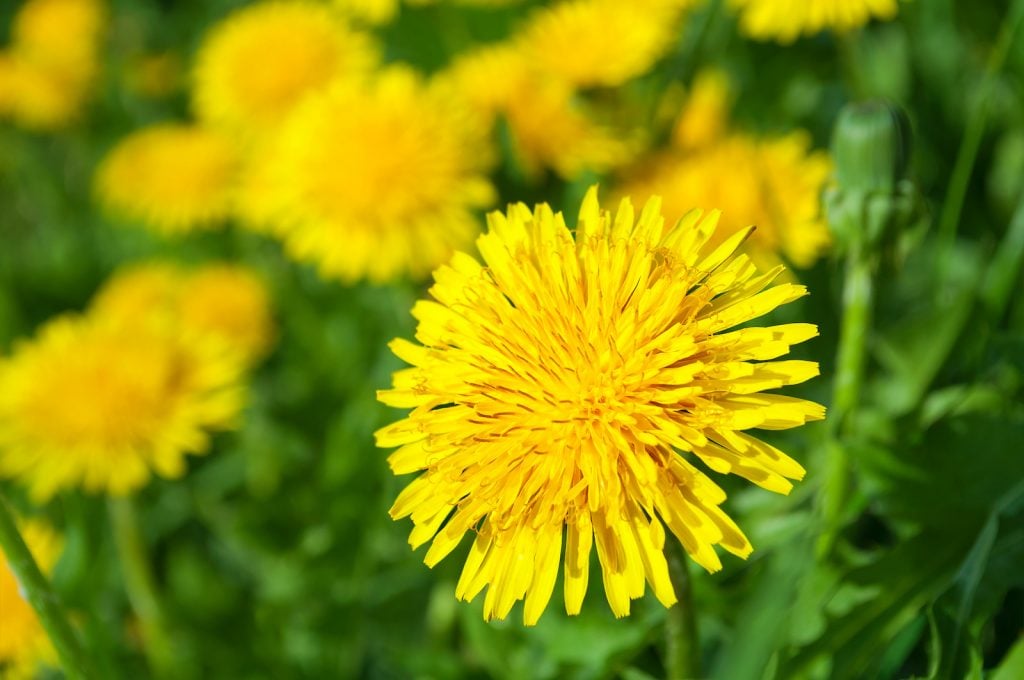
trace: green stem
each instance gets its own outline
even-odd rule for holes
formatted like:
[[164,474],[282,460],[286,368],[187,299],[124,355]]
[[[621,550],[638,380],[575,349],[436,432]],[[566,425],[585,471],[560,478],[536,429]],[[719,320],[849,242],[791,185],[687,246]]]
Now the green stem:
[[955,245],[956,234],[974,165],[987,122],[989,111],[988,102],[992,89],[993,82],[1004,64],[1011,46],[1024,17],[1024,0],[1015,0],[1003,22],[997,41],[989,55],[984,78],[972,103],[965,131],[960,145],[939,221],[938,229],[940,265],[944,266]]
[[0,546],[11,571],[17,580],[25,597],[37,614],[42,625],[57,652],[66,675],[70,678],[89,680],[98,677],[93,671],[91,662],[83,651],[56,594],[34,560],[19,531],[2,491],[0,491]]
[[173,642],[159,598],[156,583],[132,497],[110,498],[109,507],[114,536],[126,592],[130,603],[140,623],[144,640],[144,649],[152,671],[156,677],[175,677],[176,656]]
[[670,541],[666,551],[671,581],[677,597],[678,602],[667,610],[665,627],[666,639],[666,655],[665,666],[668,680],[686,680],[700,677],[700,650],[698,630],[690,577],[688,571],[687,557],[678,541]]
[[819,545],[819,555],[830,552],[839,531],[850,485],[849,474],[850,467],[845,442],[852,433],[854,414],[861,398],[873,304],[873,266],[870,258],[859,248],[854,248],[848,256],[844,280],[842,317],[832,404],[829,416],[829,435],[827,447],[827,469],[822,499],[824,526]]

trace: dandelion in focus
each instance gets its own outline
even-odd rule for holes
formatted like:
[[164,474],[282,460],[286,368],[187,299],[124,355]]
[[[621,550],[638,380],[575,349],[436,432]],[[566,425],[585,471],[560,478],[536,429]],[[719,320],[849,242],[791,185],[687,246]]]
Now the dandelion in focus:
[[479,231],[473,210],[490,205],[495,195],[485,173],[492,156],[483,122],[468,106],[439,87],[428,86],[410,70],[396,67],[383,72],[372,84],[344,83],[306,102],[288,121],[269,160],[273,177],[263,177],[274,197],[262,199],[262,212],[277,214],[278,234],[292,258],[315,264],[323,275],[348,282],[363,278],[379,283],[401,276],[422,277],[448,258],[455,248],[466,246]]
[[898,11],[898,0],[729,0],[740,11],[740,26],[744,33],[756,39],[773,40],[785,44],[791,43],[802,35],[811,36],[825,30],[844,32],[862,27],[873,19],[886,20],[894,19]]
[[13,20],[9,48],[0,54],[0,115],[9,116],[18,124],[29,129],[44,131],[56,130],[72,123],[79,114],[97,76],[100,65],[100,45],[106,22],[106,9],[100,0],[30,0],[20,7]]
[[107,282],[94,301],[93,308],[100,316],[122,319],[126,322],[148,318],[221,343],[230,351],[239,353],[247,364],[252,364],[268,351],[274,338],[274,327],[267,290],[260,278],[244,267],[222,264],[206,265],[189,270],[163,261],[134,266],[118,273]]
[[255,4],[237,11],[210,32],[199,52],[195,73],[194,105],[200,120],[246,132],[262,132],[277,124],[305,97],[325,87],[334,80],[362,76],[376,64],[376,49],[369,36],[352,29],[326,5],[304,0],[274,0]]
[[560,562],[564,529],[564,593],[567,612],[578,614],[588,586],[590,553],[595,546],[608,601],[615,616],[625,616],[648,582],[664,606],[676,602],[663,551],[666,525],[694,560],[710,572],[722,568],[715,546],[744,558],[753,550],[745,535],[719,507],[727,495],[690,461],[697,459],[718,473],[734,473],[770,490],[786,494],[805,471],[795,460],[747,433],[751,428],[786,429],[824,417],[824,408],[812,402],[764,392],[805,381],[818,373],[817,363],[774,360],[817,333],[810,323],[736,328],[806,294],[804,287],[790,283],[771,285],[783,267],[760,274],[746,255],[734,253],[750,229],[709,248],[718,214],[693,211],[666,229],[657,198],[649,201],[638,218],[627,199],[614,215],[599,208],[595,187],[584,200],[575,233],[544,203],[532,213],[521,203],[489,216],[489,231],[477,241],[484,265],[461,252],[434,273],[433,300],[416,303],[417,343],[395,339],[391,349],[412,367],[395,373],[393,387],[378,394],[390,406],[413,409],[409,416],[376,432],[379,446],[400,446],[388,459],[395,474],[422,473],[403,490],[390,510],[393,518],[412,517],[411,546],[432,542],[424,561],[431,567],[452,551],[468,531],[476,534],[455,593],[467,601],[487,587],[484,618],[504,618],[517,600],[525,599],[524,623],[535,624],[552,595]]
[[45,500],[63,488],[80,487],[90,491],[124,495],[146,484],[152,473],[173,478],[185,473],[185,454],[202,454],[208,449],[211,431],[233,427],[243,402],[242,364],[218,345],[160,323],[127,323],[97,315],[67,315],[48,321],[34,339],[17,344],[11,356],[0,361],[0,475],[22,480],[36,500]]
[[186,124],[158,124],[132,133],[120,141],[106,156],[96,171],[95,188],[99,201],[114,215],[164,234],[176,234],[217,227],[230,213],[239,160],[236,148],[227,137],[211,129]]
[[[2,551],[0,552],[0,626],[0,675],[8,679],[37,677],[39,663],[53,664],[56,660],[56,654],[33,608],[25,598],[18,582],[11,570]],[[46,574],[51,572],[61,552],[62,540],[49,526],[38,520],[31,519],[20,522],[19,528],[25,543],[42,572]]]
[[564,0],[554,5],[537,10],[528,21],[520,36],[521,48],[536,68],[578,87],[619,85],[646,72],[667,53],[677,36],[684,9],[691,3],[679,0],[640,0],[636,2],[622,2],[618,0]]

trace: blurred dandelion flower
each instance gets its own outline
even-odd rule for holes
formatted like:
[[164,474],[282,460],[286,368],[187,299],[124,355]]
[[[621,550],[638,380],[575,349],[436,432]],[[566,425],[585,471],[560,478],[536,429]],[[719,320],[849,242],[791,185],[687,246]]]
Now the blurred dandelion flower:
[[185,472],[184,454],[201,454],[209,447],[210,431],[232,427],[243,403],[242,364],[218,345],[161,324],[139,322],[130,324],[95,316],[64,315],[47,323],[33,340],[17,345],[12,355],[0,362],[0,474],[25,481],[34,499],[45,500],[63,488],[82,487],[90,491],[126,494],[146,484],[152,472],[168,477],[177,477]]
[[780,255],[798,268],[809,268],[829,246],[831,239],[821,207],[821,193],[831,173],[831,161],[825,152],[810,151],[810,139],[804,132],[795,132],[778,138],[758,139],[737,133],[703,149],[687,154],[670,153],[643,166],[618,187],[618,194],[641,200],[654,195],[663,197],[663,213],[671,220],[682,216],[695,205],[722,207],[725,218],[712,242],[721,242],[746,225],[753,224],[757,227],[743,247],[761,269],[780,264]]
[[682,149],[692,149],[705,147],[724,137],[727,132],[733,97],[729,80],[725,73],[717,70],[707,70],[700,73],[695,79],[683,108],[677,118],[672,134],[673,145]]
[[658,59],[665,55],[678,35],[679,25],[685,7],[693,3],[677,0],[640,0],[632,3],[619,0],[564,0],[554,5],[537,10],[528,20],[520,35],[521,47],[534,66],[575,86],[617,86],[648,71]]
[[[8,679],[37,677],[37,666],[41,663],[56,663],[56,654],[33,608],[25,598],[18,582],[8,565],[5,555],[0,550],[0,628],[0,675]],[[19,522],[19,529],[26,544],[43,574],[51,572],[61,552],[62,540],[49,526],[39,520],[30,519]]]
[[187,269],[163,262],[152,262],[128,268],[113,276],[96,296],[92,308],[101,316],[128,321],[149,318],[158,323],[165,323],[220,342],[230,351],[239,352],[247,364],[252,364],[267,352],[274,338],[274,327],[267,290],[260,278],[244,267],[222,264],[205,265],[194,269]]
[[0,53],[0,115],[9,116],[18,124],[29,129],[47,131],[58,129],[72,123],[79,113],[99,70],[99,50],[106,19],[105,5],[97,0],[31,0],[21,6],[13,19],[9,49]]
[[532,213],[521,203],[489,216],[489,231],[477,241],[485,266],[461,252],[435,272],[434,301],[420,301],[414,308],[419,344],[395,339],[391,349],[413,367],[395,373],[393,388],[379,392],[381,402],[413,410],[408,417],[376,432],[379,446],[401,446],[388,460],[396,475],[424,471],[396,498],[391,516],[413,518],[412,547],[434,540],[424,560],[431,567],[451,552],[469,530],[477,534],[455,592],[460,599],[472,599],[487,585],[484,618],[505,618],[516,600],[525,598],[524,623],[535,624],[554,590],[565,528],[564,582],[566,611],[578,614],[587,588],[591,547],[596,546],[607,597],[615,616],[625,616],[648,583],[666,607],[676,602],[663,551],[666,524],[696,562],[711,572],[722,567],[714,545],[744,558],[753,550],[745,536],[719,507],[727,495],[689,461],[693,456],[718,473],[732,472],[770,490],[786,494],[805,470],[782,452],[744,432],[752,428],[785,429],[824,417],[823,406],[762,391],[802,382],[819,373],[813,361],[771,361],[817,333],[811,324],[735,328],[807,293],[801,285],[772,284],[782,267],[760,275],[747,256],[733,253],[749,232],[737,234],[717,248],[707,248],[718,215],[693,212],[666,229],[657,199],[648,202],[637,220],[627,199],[614,216],[599,208],[595,187],[584,199],[575,236],[545,203]]
[[95,188],[99,201],[113,214],[164,234],[177,234],[199,229],[216,227],[231,211],[234,187],[239,164],[238,151],[228,138],[213,130],[185,124],[159,124],[139,130],[122,139],[107,155],[96,171]]
[[784,44],[791,43],[802,35],[811,36],[824,30],[847,31],[861,27],[873,19],[888,20],[894,18],[898,11],[898,0],[729,0],[740,12],[740,26],[744,33],[754,38],[764,40],[773,39]]
[[334,0],[335,6],[341,11],[355,20],[374,25],[380,25],[390,23],[398,13],[400,0]]
[[439,88],[426,85],[411,70],[395,67],[381,73],[371,84],[342,83],[325,94],[309,100],[289,119],[268,162],[272,163],[274,176],[263,181],[275,195],[263,212],[278,211],[278,234],[289,254],[298,260],[315,263],[323,275],[351,282],[364,277],[381,283],[403,275],[422,276],[447,259],[455,248],[466,246],[479,231],[473,210],[491,204],[495,194],[484,172],[492,156],[483,122],[468,106]]
[[536,177],[545,168],[551,167],[562,177],[573,179],[586,170],[603,172],[626,163],[635,153],[627,135],[622,135],[594,120],[568,85],[530,67],[520,51],[508,43],[478,49],[460,56],[439,78],[460,93],[494,125],[500,115],[508,125],[515,159],[527,176]]
[[[300,0],[274,1],[255,4],[235,12],[208,34],[198,56],[195,71],[194,105],[200,119],[244,132],[259,132],[278,124],[303,98],[340,78],[358,77],[369,72],[376,62],[376,49],[369,36],[349,28],[344,19],[322,4]],[[267,58],[269,49],[273,58]]]

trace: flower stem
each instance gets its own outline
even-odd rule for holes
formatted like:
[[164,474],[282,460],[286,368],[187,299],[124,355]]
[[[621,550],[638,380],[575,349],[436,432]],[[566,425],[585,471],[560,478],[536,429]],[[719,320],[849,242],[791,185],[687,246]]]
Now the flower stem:
[[20,533],[2,491],[0,491],[0,548],[26,599],[36,612],[42,625],[58,654],[65,674],[71,679],[90,680],[98,677],[93,671],[91,662],[84,653],[55,592],[33,558]]
[[168,629],[164,612],[159,599],[158,592],[149,557],[139,524],[134,502],[131,497],[110,498],[109,508],[118,556],[128,599],[140,623],[144,640],[144,650],[154,676],[162,678],[176,676],[174,669],[176,665],[173,641]]
[[688,571],[687,558],[681,546],[675,541],[669,541],[666,551],[671,581],[677,597],[678,602],[667,610],[665,627],[666,639],[666,673],[668,680],[686,680],[700,677],[700,649],[696,615],[693,601],[692,588]]
[[849,490],[849,462],[845,442],[852,430],[854,413],[860,401],[871,321],[873,301],[873,264],[870,257],[859,247],[851,249],[848,256],[844,280],[842,316],[832,403],[829,421],[829,435],[827,447],[828,464],[823,495],[824,528],[819,544],[819,555],[830,552],[840,528],[843,510]]

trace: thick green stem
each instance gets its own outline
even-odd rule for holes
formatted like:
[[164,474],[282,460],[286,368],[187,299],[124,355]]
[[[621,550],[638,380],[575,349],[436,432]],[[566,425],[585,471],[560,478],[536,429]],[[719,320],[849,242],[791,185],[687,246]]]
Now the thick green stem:
[[1,490],[0,493],[0,546],[10,569],[17,580],[26,599],[36,612],[43,627],[56,650],[65,673],[69,678],[87,680],[98,678],[82,648],[55,593],[33,558],[20,533]]
[[148,553],[139,524],[133,500],[129,497],[110,499],[109,506],[114,536],[126,592],[131,605],[139,620],[144,640],[144,650],[155,677],[162,678],[175,677],[176,657],[172,638],[169,632],[159,596]]
[[844,280],[842,317],[831,411],[829,415],[828,462],[822,501],[824,525],[819,547],[819,554],[829,553],[839,532],[850,484],[849,475],[850,467],[845,442],[852,433],[854,415],[861,398],[873,302],[873,267],[870,257],[859,248],[854,248],[848,256]]
[[666,547],[667,558],[671,580],[678,602],[667,610],[665,627],[666,639],[666,653],[665,666],[668,680],[692,680],[700,677],[700,648],[696,614],[688,568],[687,558],[681,546],[675,541],[669,541]]

